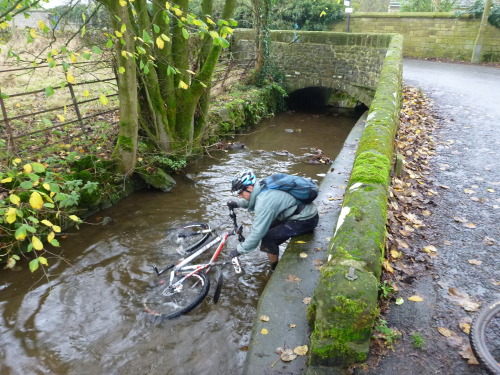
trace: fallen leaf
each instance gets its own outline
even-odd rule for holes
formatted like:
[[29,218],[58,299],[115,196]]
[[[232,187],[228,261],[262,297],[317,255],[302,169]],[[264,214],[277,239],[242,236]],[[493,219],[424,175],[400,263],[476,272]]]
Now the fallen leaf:
[[474,223],[468,222],[469,223],[464,223],[463,226],[468,228],[472,229],[476,228],[476,225]]
[[383,264],[383,267],[386,271],[390,273],[394,273],[394,270],[387,259],[385,261],[384,259],[382,266]]
[[490,188],[486,190],[489,192],[492,193],[496,192],[495,191],[495,190]]
[[447,328],[442,327],[438,327],[437,329],[440,334],[446,337],[450,337],[454,335],[455,335],[455,333]]
[[423,301],[423,298],[417,295],[414,295],[410,297],[407,299],[410,301],[416,302],[420,302]]
[[398,305],[402,305],[404,303],[404,299],[400,297],[396,299],[395,304]]
[[303,302],[303,304],[309,305],[311,302],[312,298],[310,297],[305,297],[302,302]]
[[451,241],[445,240],[443,242],[444,245],[450,245],[453,243]]
[[490,237],[486,236],[483,240],[483,244],[487,246],[491,246],[495,244],[496,242],[496,240]]
[[284,349],[280,356],[281,360],[285,362],[289,362],[297,358],[297,354],[294,353],[292,349]]
[[464,192],[467,194],[475,194],[475,191],[470,189],[464,189]]
[[464,223],[468,221],[465,218],[456,216],[457,217],[453,217],[453,219],[457,222],[459,222]]
[[479,365],[479,363],[474,355],[470,346],[467,347],[462,349],[459,353],[462,357],[463,358],[468,360],[467,363],[467,364],[474,365]]
[[459,325],[463,332],[467,334],[471,333],[470,332],[470,328],[471,328],[470,324],[466,323],[460,323]]
[[264,322],[268,322],[270,320],[269,316],[265,315],[261,315],[260,318],[260,320]]
[[307,253],[302,252],[298,255],[302,258],[307,258],[308,257]]
[[304,244],[307,242],[303,241],[299,240],[299,241],[294,242],[300,244]]
[[308,350],[308,346],[307,345],[304,345],[296,347],[293,350],[294,353],[298,355],[303,356],[307,354]]
[[437,252],[437,251],[436,247],[432,245],[428,245],[423,248],[423,251],[427,253],[433,253]]
[[291,328],[293,328],[291,329],[296,328],[296,324],[291,323],[288,325],[290,329]]
[[422,211],[422,215],[427,217],[431,215],[431,212],[427,210],[423,210],[425,211]]
[[294,282],[298,283],[302,280],[301,279],[294,275],[289,274],[286,280],[290,282]]
[[397,259],[401,257],[402,255],[402,253],[395,250],[391,250],[390,252],[391,256],[393,259]]
[[263,328],[260,333],[263,335],[267,335],[269,333],[267,329]]
[[475,259],[469,259],[468,262],[469,264],[474,265],[481,265],[482,263],[482,261]]

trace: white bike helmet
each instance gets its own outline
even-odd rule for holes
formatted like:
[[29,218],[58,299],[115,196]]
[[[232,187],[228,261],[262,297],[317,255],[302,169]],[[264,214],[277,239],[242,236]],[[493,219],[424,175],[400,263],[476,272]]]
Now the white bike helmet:
[[231,188],[231,192],[237,192],[237,194],[241,194],[248,186],[253,185],[255,184],[256,180],[256,175],[250,170],[242,172],[241,172],[234,177],[231,182],[232,186]]

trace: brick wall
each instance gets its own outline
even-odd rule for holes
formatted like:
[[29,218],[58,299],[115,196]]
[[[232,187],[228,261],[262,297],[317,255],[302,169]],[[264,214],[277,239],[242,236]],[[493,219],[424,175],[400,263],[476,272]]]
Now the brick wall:
[[[405,57],[428,58],[443,58],[457,60],[470,61],[479,26],[480,20],[472,19],[467,16],[457,18],[454,13],[355,13],[351,15],[349,30],[354,33],[401,33],[404,37],[404,46],[403,53]],[[482,55],[482,61],[500,62],[500,29],[487,23]],[[335,24],[332,31],[346,31],[346,20],[338,24]]]

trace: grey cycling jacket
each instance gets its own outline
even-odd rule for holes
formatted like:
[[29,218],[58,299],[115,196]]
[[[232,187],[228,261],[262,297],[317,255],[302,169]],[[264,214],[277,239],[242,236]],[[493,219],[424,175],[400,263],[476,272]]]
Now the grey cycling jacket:
[[313,203],[307,204],[298,214],[294,214],[298,203],[296,199],[290,194],[281,190],[271,189],[267,189],[261,192],[263,186],[258,183],[255,184],[249,200],[248,201],[242,198],[237,199],[238,207],[247,208],[249,212],[255,212],[255,216],[253,222],[251,231],[244,242],[240,243],[237,247],[237,251],[241,254],[247,253],[255,250],[258,246],[261,240],[268,231],[272,223],[276,220],[283,222],[289,220],[306,220],[314,217],[317,213],[317,208]]

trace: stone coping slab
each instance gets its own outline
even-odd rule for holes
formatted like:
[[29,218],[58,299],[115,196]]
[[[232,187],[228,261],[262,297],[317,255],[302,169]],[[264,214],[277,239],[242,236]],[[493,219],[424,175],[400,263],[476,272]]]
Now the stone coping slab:
[[[259,300],[244,370],[245,375],[292,374],[321,373],[324,369],[316,368],[307,369],[308,355],[300,356],[289,362],[283,362],[276,352],[276,348],[293,349],[305,345],[310,346],[309,338],[311,331],[307,321],[308,299],[312,297],[320,275],[319,266],[326,261],[326,252],[339,215],[346,187],[352,168],[358,144],[364,129],[367,113],[365,113],[354,126],[347,138],[340,152],[321,183],[319,195],[316,201],[320,215],[320,221],[313,234],[292,238],[277,267],[267,284]],[[260,319],[263,315],[269,318],[268,322]],[[334,374],[333,369],[329,368],[329,374]]]

